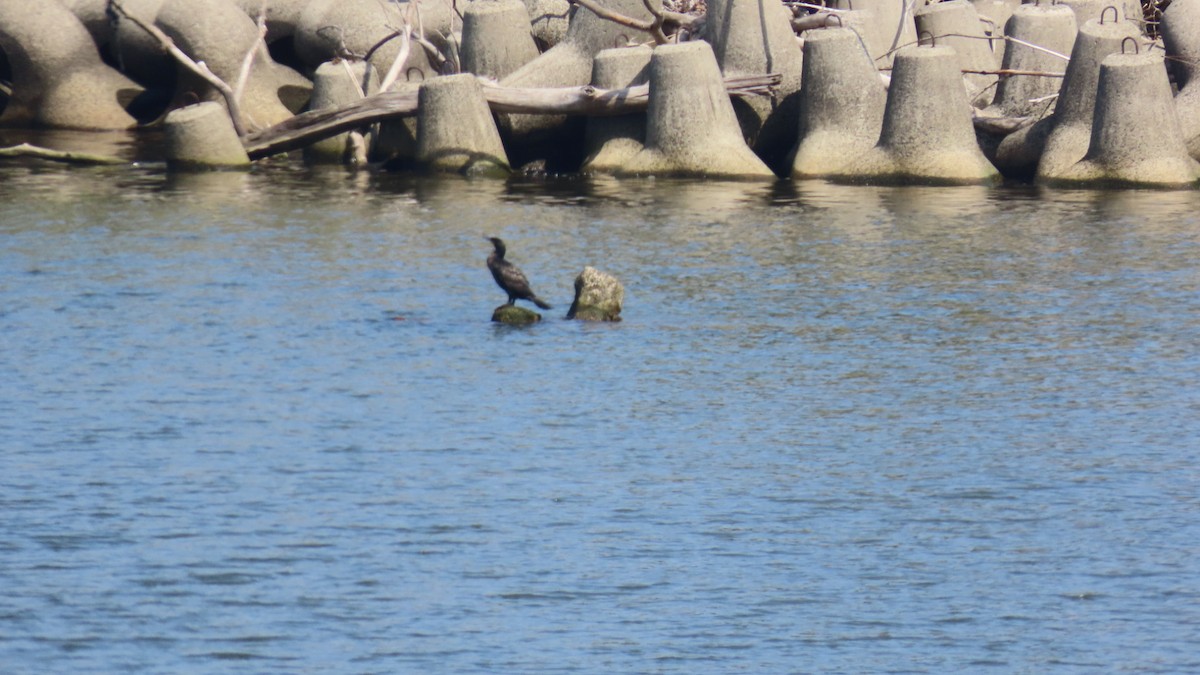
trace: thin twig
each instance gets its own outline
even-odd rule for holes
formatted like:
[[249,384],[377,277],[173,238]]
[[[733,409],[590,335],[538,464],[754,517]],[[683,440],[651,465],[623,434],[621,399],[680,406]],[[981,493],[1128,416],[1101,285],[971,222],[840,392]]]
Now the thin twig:
[[1064,78],[1066,73],[1009,69],[987,70],[962,69],[963,74],[999,75],[1000,76],[1022,76],[1043,77]]
[[[964,69],[960,69],[963,74],[973,74],[1007,76],[1020,76],[1043,77],[1064,78],[1066,73],[1040,71],[1005,69],[996,69],[992,70],[984,69]],[[882,73],[893,70],[893,67],[884,67],[879,69]]]
[[[338,59],[343,67],[348,78],[354,85],[360,99],[365,98],[367,94],[364,89],[364,83],[360,81],[353,71],[347,59]],[[368,77],[371,72],[371,66],[365,63],[364,71]]]
[[1004,40],[1013,42],[1027,47],[1053,56],[1065,61],[1070,61],[1070,57],[1068,56],[1041,46],[1016,38],[1009,36],[1001,36]]
[[[1070,57],[1054,51],[1034,44],[1029,42],[1007,36],[985,36],[955,33],[947,33],[933,36],[934,42],[943,38],[955,37],[980,40],[993,41],[998,40],[1011,41],[1054,56],[1065,61],[1069,61]],[[885,55],[894,53],[900,49],[916,44],[922,44],[921,40],[926,38],[921,38],[916,41],[906,43],[890,50]]]
[[234,89],[236,100],[241,101],[246,87],[256,54],[261,46],[265,47],[265,37],[267,33],[266,17],[268,5],[268,0],[262,0],[256,23],[258,31],[258,36],[244,57]]
[[380,91],[388,91],[397,80],[409,56],[411,49],[411,34],[407,28],[402,31],[400,36],[402,40],[400,50],[391,65],[380,85]]
[[802,2],[784,2],[788,6],[792,6],[822,11],[826,11],[835,13],[852,11],[848,10],[836,9],[817,4]]

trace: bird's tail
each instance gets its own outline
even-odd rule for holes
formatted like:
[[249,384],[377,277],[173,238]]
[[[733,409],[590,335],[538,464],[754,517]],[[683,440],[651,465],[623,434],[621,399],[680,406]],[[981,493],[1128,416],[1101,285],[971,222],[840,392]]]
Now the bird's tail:
[[542,309],[547,310],[552,309],[551,305],[543,300],[536,296],[531,296],[530,299],[536,306]]

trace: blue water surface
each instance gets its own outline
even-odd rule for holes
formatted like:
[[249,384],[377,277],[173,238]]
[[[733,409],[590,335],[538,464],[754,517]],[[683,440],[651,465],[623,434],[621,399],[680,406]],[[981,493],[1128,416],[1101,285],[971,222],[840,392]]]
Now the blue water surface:
[[[1024,188],[919,188],[663,181],[426,179],[278,166],[242,173],[163,176],[159,170],[0,167],[0,662],[4,673],[525,673],[1200,672],[1200,194],[1193,192],[1069,192]],[[488,320],[504,297],[486,272],[487,234],[500,236],[552,309],[532,328],[503,327]],[[627,288],[623,323],[565,322],[575,276],[588,264],[617,276]]]

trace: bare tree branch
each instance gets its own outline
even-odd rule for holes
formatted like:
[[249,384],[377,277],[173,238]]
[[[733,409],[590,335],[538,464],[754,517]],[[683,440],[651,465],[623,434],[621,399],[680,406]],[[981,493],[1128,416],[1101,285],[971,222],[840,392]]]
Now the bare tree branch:
[[[591,0],[570,0],[568,1],[590,11],[600,17],[626,27],[652,34],[657,44],[663,44],[667,41],[661,30],[662,20],[661,11],[654,20],[647,21],[636,19],[609,9],[597,4]],[[649,8],[649,0],[643,0],[644,4]],[[662,36],[661,42],[658,36]]]
[[179,62],[219,91],[224,99],[234,128],[239,137],[245,137],[247,133],[237,97],[231,87],[217,76],[202,62],[195,61],[178,47],[170,37],[157,27],[128,12],[125,8],[121,0],[108,0],[110,7],[158,40],[161,46]]
[[662,29],[664,18],[661,7],[661,4],[656,8],[651,0],[643,0],[644,7],[650,12],[653,17],[649,31],[657,44],[666,44],[668,40]]
[[266,19],[268,0],[262,0],[256,24],[258,29],[258,36],[253,44],[244,57],[234,89],[235,96],[240,103],[246,87],[256,54],[261,47],[265,49],[265,37],[267,32]]
[[[255,159],[303,147],[321,139],[386,119],[416,114],[418,104],[418,90],[382,92],[340,108],[311,111],[293,117],[272,127],[255,133],[244,140],[248,154]],[[489,80],[479,78],[484,96],[494,112],[537,114],[615,115],[637,112],[647,108],[650,86],[646,84],[620,89],[602,89],[591,86],[558,88],[518,88],[502,87]],[[726,90],[733,96],[764,96],[781,81],[778,74],[725,78]]]

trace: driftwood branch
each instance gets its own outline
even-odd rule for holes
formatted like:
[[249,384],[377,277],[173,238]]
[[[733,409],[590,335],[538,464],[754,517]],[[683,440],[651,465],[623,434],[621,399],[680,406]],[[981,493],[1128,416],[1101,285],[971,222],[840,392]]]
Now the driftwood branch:
[[[304,147],[324,138],[387,119],[412,115],[417,112],[418,92],[414,89],[406,91],[390,91],[374,95],[340,108],[312,111],[298,115],[272,127],[253,134],[244,139],[248,155],[255,159]],[[517,88],[501,87],[481,77],[483,95],[494,113],[587,115],[606,116],[626,114],[645,110],[649,97],[649,86],[645,84],[621,89],[602,89],[591,86],[560,88]],[[780,75],[771,75],[725,78],[726,89],[733,97],[765,95],[780,82]]]
[[979,70],[963,69],[962,72],[966,74],[977,74],[1007,76],[1030,76],[1043,77],[1064,78],[1066,73],[1008,69],[986,70]]
[[[663,19],[661,11],[655,14],[655,18],[647,21],[633,18],[602,6],[591,0],[570,0],[568,1],[590,11],[599,17],[613,22],[623,26],[651,34],[658,44],[663,44],[667,41],[665,35],[662,34],[662,25]],[[642,0],[646,7],[650,8],[650,0]]]
[[901,48],[916,44],[936,44],[937,40],[954,37],[968,39],[992,41],[1000,41],[1013,42],[1034,50],[1042,52],[1062,60],[1069,62],[1070,57],[1061,53],[1020,39],[1002,35],[983,36],[979,35],[956,33],[946,33],[930,38],[921,38],[914,42],[910,42],[893,48],[888,54],[894,53]]
[[[1054,72],[1008,69],[961,69],[961,73],[968,74],[997,75],[1006,77],[1009,76],[1022,76],[1041,77],[1064,78],[1066,73],[1058,72]],[[879,71],[886,73],[893,69],[890,68],[883,68]]]
[[24,143],[15,146],[0,148],[0,158],[21,158],[26,157],[72,164],[89,165],[103,165],[130,164],[127,160],[116,157],[76,152],[54,150]]
[[235,98],[240,102],[243,96],[256,55],[261,48],[265,48],[265,40],[267,32],[266,17],[268,6],[268,0],[262,0],[256,22],[258,35],[253,45],[247,52],[243,59],[237,80],[233,89]]
[[653,19],[651,23],[649,32],[657,44],[666,44],[668,40],[663,30],[664,17],[661,4],[657,8],[654,4],[652,0],[643,0],[643,4],[647,11],[652,15]]
[[217,76],[202,62],[197,62],[180,49],[169,36],[157,27],[128,12],[120,0],[109,0],[109,5],[113,10],[139,27],[156,39],[165,50],[184,66],[203,79],[220,92],[226,103],[229,114],[235,130],[240,137],[245,137],[247,132],[242,116],[237,96],[231,87]]

